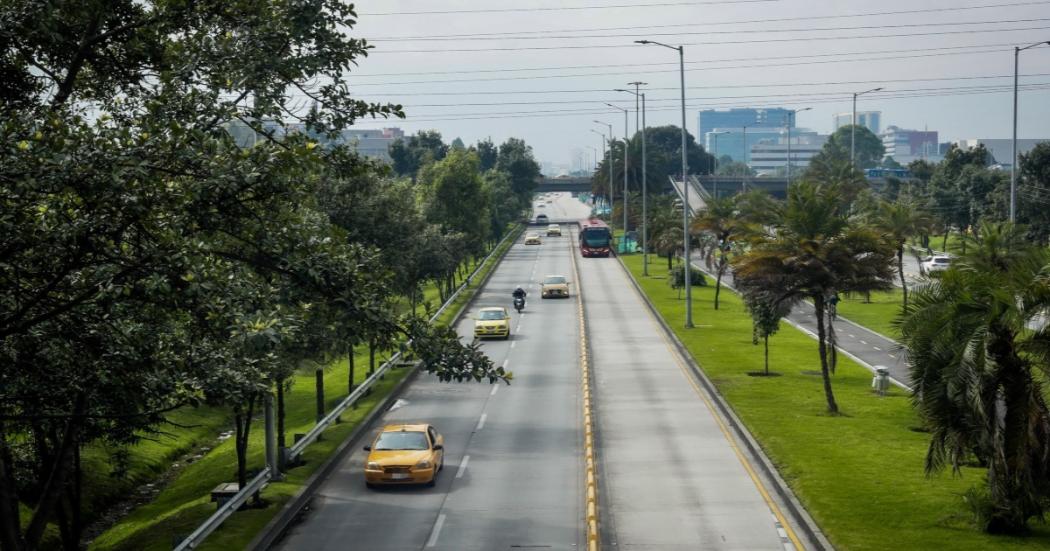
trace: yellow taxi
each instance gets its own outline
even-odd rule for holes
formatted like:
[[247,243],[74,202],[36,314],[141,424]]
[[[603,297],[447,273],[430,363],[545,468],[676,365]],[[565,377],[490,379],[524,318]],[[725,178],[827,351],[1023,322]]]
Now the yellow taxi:
[[366,461],[365,472],[366,485],[370,488],[386,484],[407,484],[420,483],[433,486],[438,472],[443,469],[444,463],[443,438],[432,425],[426,424],[386,425],[371,444],[364,447],[369,453]]
[[527,245],[541,245],[542,243],[539,234],[535,232],[528,232],[525,237],[524,244]]
[[548,237],[553,236],[562,236],[560,225],[556,224],[550,224],[546,230],[546,234]]
[[565,276],[557,275],[548,275],[543,281],[541,288],[541,298],[569,298],[568,282]]
[[501,337],[505,339],[509,338],[510,332],[510,317],[506,307],[486,307],[480,309],[475,320],[474,336],[477,338],[490,337]]

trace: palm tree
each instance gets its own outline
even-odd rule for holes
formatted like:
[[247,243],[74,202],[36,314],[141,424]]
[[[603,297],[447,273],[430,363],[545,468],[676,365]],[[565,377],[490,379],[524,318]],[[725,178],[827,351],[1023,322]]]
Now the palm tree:
[[789,187],[787,201],[780,220],[775,225],[775,232],[755,238],[750,251],[738,258],[736,263],[737,285],[745,294],[766,295],[765,302],[787,309],[806,298],[812,300],[816,310],[818,333],[818,350],[828,411],[837,414],[838,408],[831,385],[828,356],[829,336],[824,323],[829,299],[840,293],[851,293],[890,288],[892,279],[892,251],[879,236],[869,229],[853,224],[847,214],[850,205],[843,194],[851,190],[833,182],[822,184],[804,181]]
[[658,228],[658,233],[654,233],[650,244],[657,253],[662,255],[666,255],[668,266],[668,271],[671,271],[675,252],[681,249],[683,243],[681,226],[672,224],[668,224]]
[[902,196],[894,202],[884,201],[878,201],[868,218],[871,227],[883,236],[896,250],[897,265],[902,291],[903,301],[902,308],[907,308],[908,300],[908,288],[903,269],[904,246],[908,239],[928,230],[933,221],[928,213],[919,208],[915,203]]
[[758,233],[763,224],[769,221],[775,212],[775,202],[761,190],[732,196],[707,200],[705,208],[698,213],[693,224],[693,229],[707,233],[711,238],[712,251],[718,251],[716,267],[716,286],[714,304],[714,309],[718,310],[721,282],[729,263],[729,254],[733,247],[733,240]]
[[981,226],[976,237],[967,237],[972,245],[939,280],[919,286],[899,322],[903,344],[908,347],[910,368],[915,387],[913,401],[932,433],[924,467],[929,474],[949,464],[955,472],[973,455],[988,468],[986,502],[974,509],[985,530],[994,533],[1023,533],[1030,518],[1042,518],[1050,493],[1050,418],[1041,381],[1050,366],[1050,331],[1046,328],[1033,332],[1028,323],[1050,309],[1050,253],[1025,241],[1023,228],[1004,223]]

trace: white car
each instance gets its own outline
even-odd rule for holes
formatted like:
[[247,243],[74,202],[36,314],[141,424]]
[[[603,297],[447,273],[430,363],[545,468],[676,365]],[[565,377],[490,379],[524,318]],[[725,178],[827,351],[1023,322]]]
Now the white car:
[[927,257],[922,263],[922,272],[928,275],[933,275],[948,269],[951,264],[951,257],[942,255]]

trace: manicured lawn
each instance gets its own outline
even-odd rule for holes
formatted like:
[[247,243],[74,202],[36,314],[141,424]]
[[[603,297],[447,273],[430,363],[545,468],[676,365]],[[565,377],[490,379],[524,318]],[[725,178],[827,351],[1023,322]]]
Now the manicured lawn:
[[763,369],[762,347],[751,345],[751,322],[739,298],[730,292],[722,292],[720,311],[713,311],[713,286],[693,288],[695,329],[683,329],[684,303],[667,283],[665,263],[651,263],[649,278],[642,278],[640,255],[622,257],[661,313],[744,422],[838,550],[918,550],[939,549],[970,550],[1050,549],[1050,527],[1033,523],[1031,538],[992,537],[974,530],[961,495],[970,486],[983,483],[983,471],[966,467],[958,478],[946,471],[927,479],[922,468],[929,434],[913,431],[920,423],[905,393],[897,388],[881,399],[870,392],[871,373],[841,356],[833,384],[843,416],[827,416],[820,377],[806,374],[820,369],[815,340],[785,324],[770,341],[771,370],[781,373],[778,377],[752,377],[746,373]]
[[[171,484],[162,491],[153,502],[138,508],[94,541],[90,549],[109,550],[147,550],[166,551],[214,512],[216,507],[209,499],[209,491],[220,483],[235,480],[236,457],[232,438],[219,445],[200,460],[186,467]],[[341,417],[342,422],[329,428],[324,434],[324,439],[308,447],[304,453],[305,465],[291,470],[283,482],[270,484],[261,494],[268,507],[239,512],[227,520],[199,549],[244,549],[248,543],[296,493],[309,477],[353,430],[374,406],[382,400],[406,373],[398,370],[374,387],[374,391]],[[290,394],[286,394],[286,428],[290,444],[293,433],[306,433],[314,424],[314,373],[310,370],[295,376]],[[325,373],[325,394],[329,409],[344,398],[347,390],[348,364],[345,358],[332,364]],[[477,290],[478,284],[496,264],[491,262],[484,266],[468,288],[440,318],[437,323],[449,324]],[[260,417],[252,424],[248,468],[260,469],[265,461],[262,422]],[[361,347],[355,355],[355,384],[365,380],[368,365],[367,347]],[[218,418],[225,427],[228,415],[221,411],[212,411],[208,415]],[[497,261],[513,242],[512,237],[496,254]],[[137,456],[151,453],[136,446],[131,452]],[[436,291],[428,290],[428,296],[436,303]],[[377,363],[389,355],[383,354]]]
[[899,338],[899,333],[893,325],[894,321],[901,312],[902,296],[900,289],[896,288],[890,291],[870,293],[870,303],[866,302],[865,295],[842,296],[837,308],[838,315],[895,340]]

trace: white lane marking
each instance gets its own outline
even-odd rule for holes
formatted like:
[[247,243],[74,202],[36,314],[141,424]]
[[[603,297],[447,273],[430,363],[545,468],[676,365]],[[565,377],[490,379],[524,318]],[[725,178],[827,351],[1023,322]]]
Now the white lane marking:
[[896,357],[898,356],[890,354],[889,356],[894,359],[898,358]]
[[397,399],[393,405],[389,408],[389,411],[393,411],[398,409],[408,404],[408,401],[407,401],[403,399]]
[[487,418],[487,414],[482,414],[477,424],[475,431],[480,431],[484,426],[485,422]]
[[509,363],[509,358],[507,359],[505,359],[502,365],[503,368],[506,369]]
[[878,346],[873,346],[873,349],[879,351],[881,351],[881,348],[877,347]]
[[499,384],[494,384],[492,389],[490,393],[490,396],[494,396],[497,392],[499,389]]
[[862,344],[867,345],[868,343],[866,341],[862,340],[858,341]]
[[[855,335],[851,334],[847,335],[851,338],[856,338]],[[683,280],[684,282],[684,279]]]
[[465,472],[467,465],[469,461],[470,457],[469,455],[465,455],[463,458],[455,476],[455,478],[461,478]]
[[[514,348],[516,345],[516,341],[513,341],[510,346],[512,348]],[[519,326],[520,328],[520,323]]]
[[445,514],[440,514],[437,520],[431,533],[430,537],[427,542],[426,547],[433,547],[436,545],[439,535],[444,523],[446,516]]

